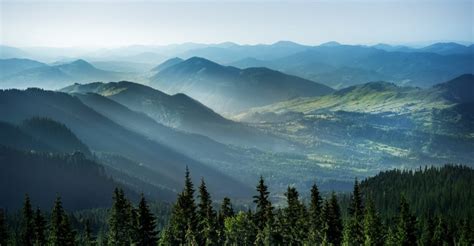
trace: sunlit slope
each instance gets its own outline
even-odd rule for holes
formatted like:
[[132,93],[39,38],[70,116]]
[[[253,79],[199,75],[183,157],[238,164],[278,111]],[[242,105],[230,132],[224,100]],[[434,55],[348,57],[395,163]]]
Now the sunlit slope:
[[40,89],[29,89],[24,91],[16,90],[10,90],[0,91],[0,112],[0,119],[8,122],[17,123],[29,118],[40,115],[63,123],[76,134],[81,141],[94,151],[116,153],[141,163],[145,166],[156,171],[158,179],[163,186],[173,189],[181,186],[182,173],[186,166],[194,170],[197,177],[204,176],[210,176],[209,186],[216,188],[223,184],[235,188],[235,192],[245,191],[240,183],[197,161],[155,141],[151,140],[140,134],[129,130],[83,104],[79,99],[65,93],[39,90]]
[[63,92],[84,94],[90,92],[99,94],[123,105],[132,110],[146,114],[157,122],[167,126],[191,133],[203,135],[222,143],[274,150],[285,148],[286,143],[282,140],[253,128],[247,126],[227,119],[223,117],[194,99],[184,94],[169,95],[150,87],[135,83],[122,81],[123,82],[80,84],[75,84],[62,89]]

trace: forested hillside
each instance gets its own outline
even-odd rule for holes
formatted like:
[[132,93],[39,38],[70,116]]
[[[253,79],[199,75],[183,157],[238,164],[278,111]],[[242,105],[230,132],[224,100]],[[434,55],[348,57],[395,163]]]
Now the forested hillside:
[[474,169],[463,166],[447,165],[441,168],[433,167],[426,167],[415,170],[396,170],[384,171],[377,175],[361,182],[361,191],[368,197],[373,199],[376,206],[384,216],[390,216],[396,214],[397,208],[401,195],[405,196],[411,207],[416,214],[423,215],[429,215],[442,214],[449,217],[458,219],[467,218],[474,219]]
[[[36,217],[42,217],[41,221],[33,218],[30,198],[26,197],[21,216],[6,216],[4,211],[0,209],[0,231],[5,237],[10,235],[12,246],[19,242],[34,241],[72,245],[115,245],[120,244],[157,245],[459,245],[466,246],[474,244],[473,205],[474,195],[470,191],[474,181],[472,177],[474,170],[466,167],[449,165],[442,168],[427,168],[415,171],[402,171],[396,170],[385,172],[361,182],[355,181],[353,190],[349,195],[332,193],[323,196],[316,184],[312,185],[308,199],[302,198],[296,188],[289,186],[285,193],[285,205],[281,206],[273,203],[267,186],[262,176],[257,184],[252,206],[247,209],[232,205],[230,198],[224,198],[220,204],[214,203],[203,178],[196,192],[190,173],[186,170],[184,188],[170,210],[167,205],[162,204],[160,209],[155,209],[160,217],[155,217],[143,195],[137,206],[130,202],[121,189],[115,189],[112,206],[106,217],[101,210],[89,211],[68,215],[62,210],[61,201],[57,197],[50,222],[46,223],[40,210],[36,210]],[[389,213],[382,200],[386,196],[393,211]],[[61,224],[56,224],[57,214],[65,221]],[[24,232],[35,228],[40,233],[30,234]],[[438,204],[439,208],[430,210],[430,204]],[[74,219],[74,228],[69,224],[68,219]],[[440,196],[444,200],[432,201]],[[163,224],[163,217],[169,222]],[[452,191],[452,196],[446,193]],[[61,237],[55,237],[58,232]]]
[[[14,210],[21,207],[21,201],[26,193],[30,194],[40,207],[49,207],[51,202],[57,194],[61,194],[67,208],[72,209],[81,209],[98,207],[102,207],[110,205],[109,195],[116,186],[123,186],[107,177],[103,168],[98,164],[86,158],[82,153],[78,152],[70,154],[36,153],[16,150],[0,145],[0,194],[0,203],[2,207],[6,207]],[[138,196],[128,189],[126,191],[135,198]]]

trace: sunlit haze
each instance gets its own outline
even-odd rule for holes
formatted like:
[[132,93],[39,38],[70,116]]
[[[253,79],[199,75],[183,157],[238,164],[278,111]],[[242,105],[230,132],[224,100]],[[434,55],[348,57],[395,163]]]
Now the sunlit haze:
[[5,45],[18,46],[56,46],[60,47],[77,46],[112,47],[139,44],[165,44],[189,42],[216,43],[230,41],[243,44],[272,43],[281,40],[289,40],[305,44],[318,44],[333,40],[350,44],[372,44],[381,42],[396,44],[423,44],[439,41],[452,41],[468,43],[473,41],[473,1],[306,1],[292,2],[288,1],[202,2],[132,1],[7,1],[0,2],[1,27],[1,43]]

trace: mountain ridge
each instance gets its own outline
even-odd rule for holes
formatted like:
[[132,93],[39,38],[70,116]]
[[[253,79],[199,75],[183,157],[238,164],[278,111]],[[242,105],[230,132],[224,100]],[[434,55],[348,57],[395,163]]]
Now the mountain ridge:
[[240,69],[230,66],[223,66],[215,62],[199,57],[193,57],[161,71],[151,78],[150,86],[151,85],[170,94],[181,92],[187,94],[220,113],[228,113],[241,111],[251,107],[260,106],[274,102],[299,96],[320,95],[329,93],[333,91],[331,88],[316,83],[312,81],[307,80],[262,67],[258,68]]

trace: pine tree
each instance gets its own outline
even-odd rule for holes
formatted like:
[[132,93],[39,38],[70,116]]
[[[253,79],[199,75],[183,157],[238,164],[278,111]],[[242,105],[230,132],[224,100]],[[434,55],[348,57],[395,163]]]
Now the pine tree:
[[324,233],[324,237],[323,242],[327,242],[329,244],[336,245],[341,245],[343,237],[342,232],[343,234],[343,228],[340,209],[337,198],[334,192],[333,192],[329,200],[325,201],[323,209]]
[[34,219],[34,245],[37,246],[43,246],[47,244],[46,235],[45,237],[46,229],[46,221],[42,214],[40,209],[38,207],[35,212]]
[[404,196],[402,196],[400,203],[399,213],[397,226],[395,234],[396,241],[398,245],[415,245],[417,241],[416,234],[416,217],[412,215],[410,210],[409,205]]
[[285,194],[287,199],[287,207],[283,210],[284,216],[284,227],[283,238],[284,244],[289,245],[302,245],[306,239],[307,232],[306,227],[304,220],[306,219],[304,206],[300,202],[298,197],[299,197],[297,190],[293,187],[288,187]]
[[318,245],[322,243],[322,239],[323,237],[322,233],[323,223],[321,219],[322,209],[322,199],[319,192],[317,185],[313,184],[311,191],[311,198],[309,210],[309,224],[308,245]]
[[354,185],[353,192],[351,195],[348,210],[349,218],[347,224],[344,231],[344,237],[345,245],[362,245],[364,242],[364,223],[363,225],[364,217],[364,208],[362,202],[362,196],[359,184],[356,178]]
[[174,245],[186,244],[187,235],[192,234],[194,239],[197,232],[197,224],[196,205],[194,199],[194,190],[189,171],[190,170],[186,167],[185,181],[185,185],[183,191],[179,194],[176,202],[173,208],[168,231],[169,229],[170,234],[168,238],[171,240],[168,242]]
[[467,246],[474,245],[474,232],[473,228],[470,224],[470,220],[466,219],[464,219],[461,223],[460,235],[459,240],[459,244],[462,246]]
[[72,230],[70,226],[68,217],[65,212],[62,206],[61,198],[58,196],[56,199],[54,206],[51,213],[50,226],[48,244],[51,246],[64,246],[75,245],[75,234]]
[[256,188],[258,193],[258,194],[253,197],[254,199],[254,203],[256,203],[255,221],[255,223],[259,231],[262,231],[267,223],[271,218],[272,214],[272,209],[271,203],[269,200],[269,196],[270,192],[268,191],[268,187],[265,185],[264,180],[262,176],[260,176],[260,179],[258,184]]
[[86,220],[85,223],[84,232],[84,236],[83,241],[84,245],[89,246],[95,245],[95,239],[93,235],[92,236],[92,231],[89,220]]
[[253,221],[251,214],[243,212],[239,212],[236,216],[227,218],[225,221],[225,226],[226,240],[225,245],[249,245],[247,246],[253,245],[256,240],[256,233],[257,229]]
[[116,188],[114,191],[113,200],[113,204],[110,212],[109,221],[109,228],[108,245],[130,245],[131,241],[130,233],[131,227],[131,220],[129,206],[128,202],[126,198],[122,189]]
[[22,220],[21,241],[22,245],[28,246],[32,246],[34,243],[34,214],[30,200],[29,196],[25,194],[25,198],[24,205],[22,211]]
[[188,246],[197,246],[199,245],[197,241],[195,233],[191,230],[192,226],[189,224],[188,223],[187,230],[185,236],[185,245]]
[[363,223],[364,229],[364,246],[379,246],[384,245],[384,240],[383,226],[380,218],[374,206],[373,199],[369,198],[366,203],[364,219]]
[[448,227],[445,221],[442,216],[438,216],[437,223],[433,234],[433,238],[431,244],[431,245],[436,246],[450,245],[453,244],[450,239],[449,236]]
[[219,211],[217,220],[218,224],[218,229],[219,245],[223,245],[225,241],[225,236],[224,223],[226,218],[233,217],[234,215],[234,211],[229,197],[224,197]]
[[7,245],[8,238],[9,238],[8,234],[8,230],[6,221],[6,217],[5,212],[3,208],[0,208],[0,246],[4,246]]
[[216,214],[212,206],[212,202],[211,197],[207,189],[204,179],[201,179],[201,184],[199,188],[199,195],[200,200],[197,213],[199,221],[198,224],[198,241],[199,245],[217,245],[218,242]]
[[170,228],[171,227],[166,227],[162,232],[159,239],[158,244],[158,245],[163,246],[171,246],[173,245],[173,241],[172,234]]
[[156,230],[156,219],[150,211],[147,203],[142,193],[141,198],[138,207],[138,229],[137,236],[138,240],[137,245],[140,246],[145,246],[156,245],[158,232]]
[[223,226],[224,225],[224,221],[226,218],[234,216],[235,213],[234,212],[231,202],[230,198],[226,197],[224,197],[218,215],[219,226]]
[[434,244],[432,242],[435,229],[436,226],[431,216],[428,215],[424,222],[422,229],[420,241],[421,246],[422,245],[430,245]]
[[140,240],[141,240],[139,236],[139,227],[138,214],[138,210],[134,208],[130,201],[127,200],[127,208],[126,210],[130,219],[129,220],[129,224],[128,231],[131,245],[137,245]]

